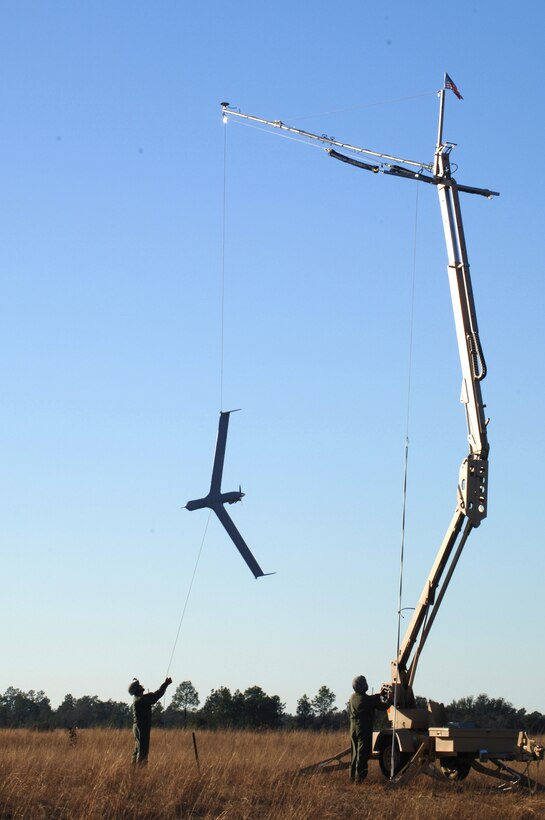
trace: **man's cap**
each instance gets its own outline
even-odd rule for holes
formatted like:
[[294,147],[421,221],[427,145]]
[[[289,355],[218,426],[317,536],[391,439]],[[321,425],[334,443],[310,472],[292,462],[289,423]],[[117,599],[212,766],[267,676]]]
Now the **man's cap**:
[[134,678],[133,679],[128,688],[128,693],[131,695],[135,695],[140,687],[140,684],[138,679]]
[[368,688],[367,680],[364,675],[359,675],[354,678],[352,682],[352,686],[355,692],[361,694],[367,692]]

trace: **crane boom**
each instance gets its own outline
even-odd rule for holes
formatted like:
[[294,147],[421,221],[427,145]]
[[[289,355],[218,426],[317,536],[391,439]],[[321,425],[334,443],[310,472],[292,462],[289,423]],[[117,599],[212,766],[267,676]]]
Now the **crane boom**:
[[[392,664],[392,683],[400,687],[396,692],[400,705],[411,706],[414,700],[412,688],[419,658],[471,529],[478,527],[487,514],[488,464],[489,447],[481,384],[488,372],[481,346],[459,199],[459,187],[451,175],[450,154],[454,145],[442,141],[442,129],[445,91],[441,89],[438,138],[432,172],[436,181],[447,250],[449,283],[462,373],[461,401],[465,407],[468,435],[469,453],[460,466],[456,508],[399,649],[397,658]],[[484,189],[466,189],[470,193],[483,193]],[[495,196],[497,192],[487,192],[487,196]]]
[[411,160],[398,158],[392,155],[375,151],[365,148],[338,141],[331,137],[324,134],[318,135],[286,124],[280,120],[270,120],[241,112],[237,109],[232,108],[228,102],[223,102],[222,105],[223,116],[225,121],[230,117],[234,117],[263,124],[284,131],[296,134],[306,139],[318,141],[324,144],[335,146],[361,154],[365,154],[386,160],[391,160],[408,165],[431,170],[432,165]]

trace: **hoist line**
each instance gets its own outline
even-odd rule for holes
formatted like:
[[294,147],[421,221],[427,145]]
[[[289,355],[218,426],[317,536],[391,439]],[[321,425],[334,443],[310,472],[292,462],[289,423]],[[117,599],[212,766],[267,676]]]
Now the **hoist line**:
[[168,677],[183,622],[193,585],[205,540],[210,519],[211,518],[212,510],[210,510],[206,523],[203,535],[192,575],[178,626],[175,639],[165,677]]
[[[225,291],[225,258],[226,236],[226,210],[227,188],[227,128],[224,128],[223,157],[223,181],[222,204],[222,242],[220,276],[220,412],[223,406],[224,357],[224,339]],[[167,669],[166,678],[171,667],[189,600],[205,540],[212,512],[210,509],[187,593],[175,638]]]
[[416,270],[417,246],[418,210],[419,206],[419,186],[416,186],[415,199],[415,213],[414,222],[413,245],[412,273],[411,294],[410,320],[408,360],[407,394],[406,417],[406,439],[408,440],[410,416],[410,406],[411,398],[412,376],[413,343],[414,329],[414,314],[415,292]]
[[[409,337],[407,389],[406,420],[405,434],[402,506],[399,580],[396,654],[395,659],[399,659],[401,636],[401,629],[404,559],[406,520],[409,441],[412,371],[414,322],[415,283],[416,273],[417,234],[418,218],[418,199],[419,187],[416,185],[415,212],[413,242],[411,300],[409,327]],[[390,772],[390,778],[394,778],[395,760],[395,751],[396,739],[395,730],[397,710],[398,686],[394,686],[394,699],[393,703],[394,717],[392,723],[393,727]]]
[[223,192],[222,215],[222,243],[221,262],[220,285],[220,310],[221,314],[220,323],[220,412],[223,407],[224,358],[225,304],[225,258],[226,236],[226,210],[227,188],[227,124],[224,123],[223,167]]

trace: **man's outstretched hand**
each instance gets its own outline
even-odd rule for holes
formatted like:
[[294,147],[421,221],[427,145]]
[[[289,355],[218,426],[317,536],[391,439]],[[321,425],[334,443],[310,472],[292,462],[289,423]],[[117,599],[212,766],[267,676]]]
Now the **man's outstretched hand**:
[[165,679],[165,683],[167,686],[171,684],[172,682],[172,678],[168,677]]

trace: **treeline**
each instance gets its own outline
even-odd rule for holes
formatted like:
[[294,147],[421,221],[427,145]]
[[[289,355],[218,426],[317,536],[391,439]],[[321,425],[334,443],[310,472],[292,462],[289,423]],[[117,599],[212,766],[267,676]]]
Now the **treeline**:
[[528,714],[524,708],[516,709],[513,705],[502,698],[490,698],[485,694],[481,694],[475,697],[470,696],[453,701],[447,708],[449,721],[464,724],[470,723],[480,728],[525,730],[533,734],[545,734],[545,715],[537,711]]
[[25,692],[10,686],[0,698],[0,728],[27,728],[47,730],[57,728],[108,726],[115,728],[121,728],[130,725],[130,708],[128,704],[111,700],[102,701],[96,696],[84,696],[76,699],[70,694],[66,695],[63,701],[55,711],[51,706],[50,700],[42,690]]
[[[212,690],[201,707],[198,693],[190,681],[183,681],[177,687],[166,710],[160,701],[153,708],[155,726],[174,727],[275,729],[282,728],[338,728],[346,722],[346,714],[334,710],[335,695],[323,685],[312,700],[305,695],[299,700],[297,716],[286,714],[285,706],[277,695],[267,695],[259,685],[233,692],[225,686]],[[64,729],[97,727],[124,728],[132,724],[130,704],[113,700],[103,701],[96,696],[75,697],[68,693],[57,709],[53,709],[49,699],[42,690],[24,692],[10,686],[0,698],[0,728]]]
[[[286,713],[285,706],[277,695],[268,695],[258,686],[232,692],[224,686],[210,692],[202,707],[198,693],[190,681],[183,681],[177,687],[166,710],[160,701],[154,707],[154,725],[168,728],[235,729],[290,729],[323,730],[347,729],[349,723],[346,708],[335,708],[336,696],[327,686],[323,685],[312,699],[305,694],[298,700],[295,715]],[[77,699],[68,693],[57,709],[53,709],[49,699],[42,690],[24,692],[10,686],[0,698],[0,727],[42,730],[106,727],[119,729],[129,727],[132,721],[129,703],[111,700],[103,701],[96,696],[83,696]],[[533,734],[545,734],[545,715],[538,712],[527,713],[525,709],[518,709],[502,698],[490,698],[484,694],[454,701],[446,707],[447,722],[485,728],[525,730]],[[377,715],[377,728],[385,722],[383,715]],[[418,705],[425,705],[425,699],[417,698]]]

